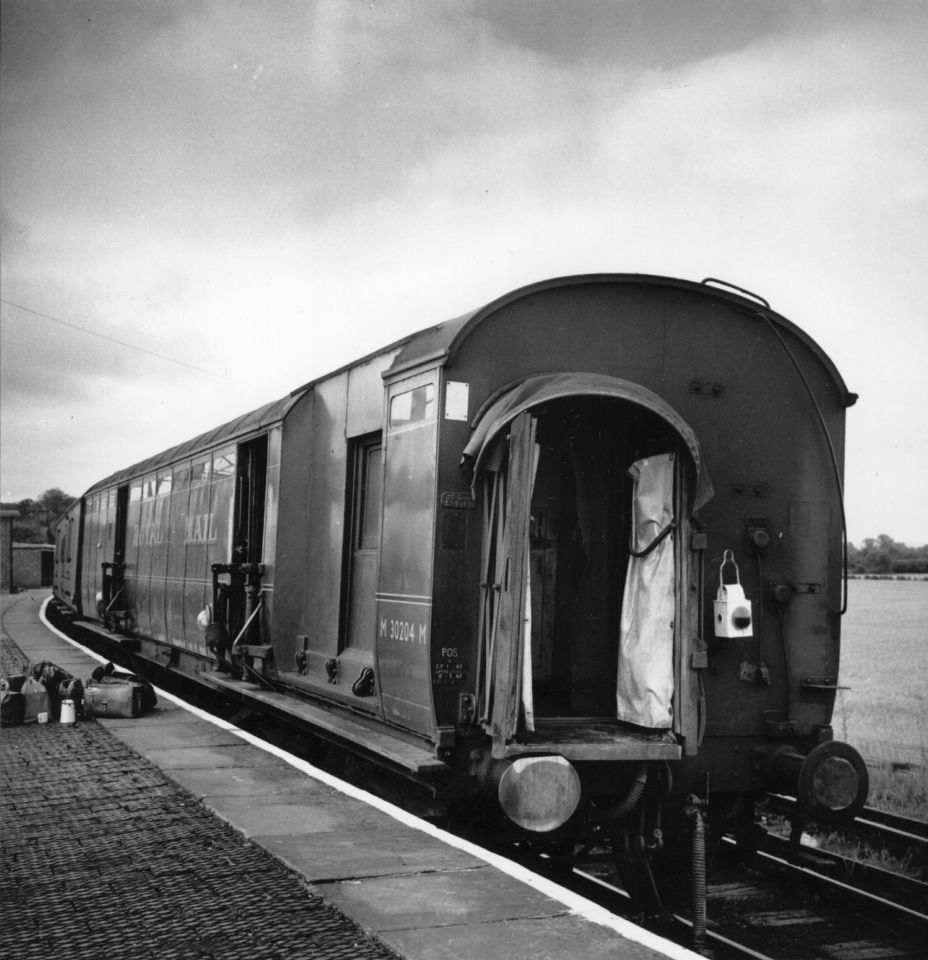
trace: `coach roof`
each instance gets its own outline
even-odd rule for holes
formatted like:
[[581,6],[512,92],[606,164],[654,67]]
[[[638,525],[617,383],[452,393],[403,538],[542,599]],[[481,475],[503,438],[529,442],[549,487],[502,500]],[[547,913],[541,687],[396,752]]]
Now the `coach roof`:
[[731,285],[716,286],[725,281],[705,280],[700,283],[668,277],[642,274],[587,274],[549,279],[514,290],[478,309],[420,332],[397,343],[401,348],[395,360],[383,376],[391,378],[409,369],[431,362],[451,365],[457,352],[472,330],[497,311],[514,302],[538,293],[565,287],[604,284],[632,285],[671,288],[726,302],[734,309],[752,319],[764,321],[789,332],[805,344],[827,370],[845,404],[850,407],[855,401],[857,396],[849,392],[838,370],[822,348],[800,328],[770,308],[766,301],[746,291],[736,292],[739,288],[727,289]]
[[126,468],[116,472],[89,488],[85,495],[110,487],[122,485],[137,477],[144,476],[176,462],[191,458],[197,454],[264,429],[282,420],[296,401],[294,397],[289,396],[265,405],[258,409],[244,414],[233,420]]

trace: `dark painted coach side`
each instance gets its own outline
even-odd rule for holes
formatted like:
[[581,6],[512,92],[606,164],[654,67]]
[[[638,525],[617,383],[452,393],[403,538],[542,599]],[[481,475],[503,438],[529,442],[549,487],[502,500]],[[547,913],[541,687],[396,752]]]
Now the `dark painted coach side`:
[[[471,480],[460,468],[461,455],[479,409],[498,391],[530,375],[570,370],[605,374],[638,383],[662,397],[695,432],[716,494],[697,512],[706,543],[702,624],[679,659],[677,678],[690,693],[683,716],[674,718],[689,755],[703,736],[733,738],[704,762],[717,770],[719,788],[747,787],[748,764],[729,760],[741,737],[800,736],[814,740],[830,723],[838,668],[842,574],[842,516],[838,484],[843,460],[845,408],[855,400],[822,350],[793,324],[745,298],[711,286],[645,276],[591,276],[553,281],[518,291],[405,347],[393,367],[401,371],[440,362],[442,397],[449,381],[469,384],[468,421],[440,418],[431,661],[437,729],[452,729],[461,718],[461,694],[474,690],[481,532],[480,511],[466,502]],[[754,601],[755,635],[750,639],[715,640],[711,609],[719,581],[718,567],[725,549],[734,550],[747,596]],[[768,664],[770,684],[743,676],[742,663],[755,665]],[[774,584],[786,586],[779,609],[769,609]],[[759,551],[748,537],[762,528],[770,545]],[[690,599],[695,599],[697,557],[692,553]]]

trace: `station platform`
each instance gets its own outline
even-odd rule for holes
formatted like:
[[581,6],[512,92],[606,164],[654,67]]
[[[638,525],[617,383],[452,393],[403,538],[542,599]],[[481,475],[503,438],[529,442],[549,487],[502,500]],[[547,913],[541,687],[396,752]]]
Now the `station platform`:
[[[177,700],[159,689],[157,709],[136,719],[81,720],[74,726],[51,722],[0,730],[0,846],[0,940],[7,955],[26,960],[55,957],[166,960],[284,960],[288,958],[402,958],[412,960],[655,960],[660,957],[695,958],[696,954],[653,935],[517,865],[483,851]],[[39,616],[47,591],[2,596],[2,675],[19,672],[23,661],[49,660],[85,682],[102,659],[45,625]]]

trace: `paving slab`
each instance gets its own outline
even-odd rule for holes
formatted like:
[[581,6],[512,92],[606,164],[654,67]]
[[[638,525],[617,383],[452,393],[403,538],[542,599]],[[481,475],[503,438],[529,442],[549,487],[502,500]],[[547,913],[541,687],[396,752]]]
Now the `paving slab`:
[[559,916],[506,921],[505,926],[497,921],[380,931],[378,938],[402,957],[415,957],[419,960],[655,960],[654,950],[628,940],[618,944],[614,932],[574,916]]
[[231,823],[248,837],[284,835],[292,836],[321,833],[337,830],[344,831],[348,824],[351,832],[385,829],[389,823],[396,823],[388,817],[364,804],[334,795],[324,795],[297,797],[286,795],[258,799],[241,795],[220,793],[203,797],[203,802],[219,816]]
[[285,797],[295,795],[312,798],[324,793],[327,788],[290,767],[269,780],[263,767],[226,768],[208,768],[192,767],[171,769],[169,775],[193,794],[201,798],[208,796],[239,796],[256,798]]
[[242,744],[242,739],[232,732],[205,721],[186,719],[181,713],[168,723],[151,723],[148,715],[126,721],[117,721],[101,718],[100,722],[123,741],[145,755],[150,750],[164,749],[166,743],[173,741],[182,728],[189,726],[197,747],[237,746]]
[[311,882],[318,882],[454,870],[473,869],[485,866],[484,862],[423,833],[413,836],[395,823],[391,826],[377,825],[363,828],[353,824],[350,832],[340,829],[297,835],[253,835],[252,839]]
[[[251,766],[271,770],[275,765],[269,762],[266,755],[243,742],[235,745],[217,746],[204,746],[184,743],[173,746],[146,750],[144,755],[164,771],[194,767],[214,769]],[[115,735],[119,736],[120,731],[113,731]]]
[[422,927],[447,926],[480,919],[480,924],[492,921],[556,916],[569,913],[565,905],[486,865],[471,870],[449,871],[345,881],[327,885],[323,889],[328,900],[358,919],[365,928],[376,932]]

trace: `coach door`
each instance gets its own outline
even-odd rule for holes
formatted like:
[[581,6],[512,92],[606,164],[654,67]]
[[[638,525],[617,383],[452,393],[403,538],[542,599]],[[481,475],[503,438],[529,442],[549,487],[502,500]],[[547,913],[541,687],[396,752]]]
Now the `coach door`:
[[118,626],[129,627],[130,623],[126,618],[132,604],[127,594],[125,573],[126,569],[126,542],[130,487],[126,485],[106,491],[105,517],[103,521],[105,530],[104,559],[101,570],[95,572],[102,578],[97,613],[108,627]]
[[263,548],[268,446],[268,439],[266,435],[239,445],[237,457],[233,553],[232,562],[247,563],[261,563],[263,558]]
[[345,621],[344,638],[346,647],[372,654],[376,635],[376,599],[379,571],[380,541],[383,492],[383,451],[381,435],[378,433],[353,443],[353,460],[349,503],[348,532],[350,543],[347,559],[347,586],[345,602]]
[[[214,603],[217,607],[217,618],[226,623],[230,638],[243,645],[262,643],[261,612],[263,598],[260,565],[263,556],[268,443],[265,435],[236,446],[234,468],[235,482],[232,518],[231,558],[227,569],[229,583],[227,593],[220,586]],[[217,485],[217,455],[214,459],[214,497]],[[218,514],[214,509],[216,500],[212,499],[211,511]]]
[[[699,500],[698,448],[688,428],[661,415],[670,409],[656,397],[649,407],[626,399],[630,390],[601,383],[597,394],[529,395],[525,410],[504,409],[465,453],[475,456],[475,488],[482,505],[484,528],[481,580],[481,685],[478,693],[483,721],[493,738],[495,755],[505,755],[512,740],[543,742],[587,735],[593,728],[617,730],[603,739],[603,750],[615,750],[623,725],[689,734],[694,678],[684,674],[684,647],[698,631],[694,610],[686,609],[688,568],[687,517]],[[679,748],[670,740],[653,747],[653,756],[677,756]]]
[[113,549],[113,563],[118,564],[124,564],[126,557],[126,541],[127,519],[129,499],[129,485],[117,488],[115,508],[115,527]]

